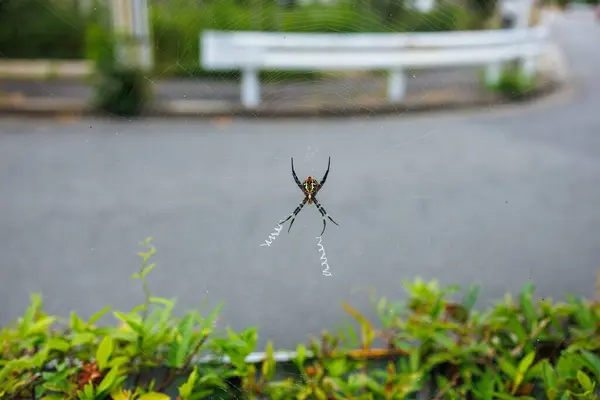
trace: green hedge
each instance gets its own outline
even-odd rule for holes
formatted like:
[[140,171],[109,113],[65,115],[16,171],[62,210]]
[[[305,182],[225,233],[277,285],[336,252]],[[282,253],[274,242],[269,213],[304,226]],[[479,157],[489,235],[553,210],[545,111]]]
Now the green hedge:
[[[208,29],[223,30],[250,30],[296,32],[399,32],[460,30],[473,28],[473,16],[459,6],[444,2],[430,13],[422,13],[406,10],[402,11],[396,19],[390,21],[384,19],[375,11],[353,1],[343,1],[337,6],[316,5],[284,9],[277,7],[274,1],[264,2],[260,7],[254,8],[236,0],[221,0],[217,2],[209,2],[177,6],[177,2],[154,6],[152,10],[152,22],[157,73],[163,76],[188,76],[211,75],[236,77],[237,73],[222,74],[205,71],[199,65],[199,38],[201,32]],[[280,79],[286,74],[278,73],[272,79]],[[297,77],[304,78],[306,74],[302,73]]]
[[[275,363],[272,343],[268,342],[265,359],[257,364],[245,362],[246,357],[257,349],[258,332],[254,327],[239,332],[218,330],[218,307],[207,316],[188,311],[181,319],[172,315],[174,301],[150,296],[146,282],[147,274],[156,266],[149,261],[155,250],[147,239],[141,252],[142,266],[131,278],[141,281],[145,302],[129,312],[112,311],[117,326],[97,326],[98,320],[111,311],[108,306],[87,320],[75,314],[63,319],[44,313],[40,296],[32,295],[32,304],[22,318],[0,331],[0,398],[87,399],[128,399],[131,394],[142,400],[167,399],[175,395],[182,399],[259,399],[409,399],[420,393],[426,399],[567,399],[575,398],[598,399],[596,384],[600,381],[600,304],[569,296],[563,303],[534,299],[534,286],[529,282],[515,300],[510,295],[490,309],[479,311],[474,307],[480,290],[475,286],[470,287],[460,300],[454,300],[458,287],[440,288],[436,282],[426,283],[420,280],[403,284],[409,298],[402,303],[383,298],[373,302],[377,322],[369,320],[348,304],[342,304],[356,324],[344,326],[335,334],[324,332],[307,345],[297,345],[297,357],[288,363]],[[198,355],[218,357],[229,356],[227,364],[217,362],[197,363]]]

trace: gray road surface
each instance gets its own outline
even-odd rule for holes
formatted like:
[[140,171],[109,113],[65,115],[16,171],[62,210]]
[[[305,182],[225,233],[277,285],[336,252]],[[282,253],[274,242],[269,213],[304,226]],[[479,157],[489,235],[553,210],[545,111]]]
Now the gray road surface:
[[[154,295],[178,298],[179,310],[226,301],[220,327],[229,324],[236,329],[260,323],[262,344],[269,337],[283,349],[343,320],[342,299],[367,310],[368,294],[357,289],[373,288],[380,295],[403,297],[401,282],[420,276],[450,284],[482,283],[486,301],[518,289],[531,278],[542,296],[560,297],[566,291],[591,297],[600,260],[600,61],[600,27],[587,12],[576,11],[556,24],[580,91],[572,98],[482,113],[448,114],[362,119],[274,121],[238,121],[228,124],[188,121],[109,122],[94,120],[73,123],[0,120],[0,324],[22,315],[32,291],[43,292],[48,312],[66,315],[71,309],[88,316],[109,302],[121,310],[140,304],[143,295],[138,285],[127,278],[138,268],[137,243],[149,235],[155,238],[157,269],[149,276]],[[291,179],[289,157],[294,155],[300,177],[321,176],[331,155],[331,173],[319,199],[340,227],[330,224],[322,240],[332,276],[322,276],[316,237],[322,228],[319,214],[313,207],[304,208],[289,235],[284,230],[271,247],[260,247],[278,221],[292,211],[303,197]]]

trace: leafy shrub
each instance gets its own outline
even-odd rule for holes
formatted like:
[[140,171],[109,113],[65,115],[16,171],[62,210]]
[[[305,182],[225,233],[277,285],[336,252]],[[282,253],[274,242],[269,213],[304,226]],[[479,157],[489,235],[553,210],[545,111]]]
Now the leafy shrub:
[[140,114],[151,97],[151,83],[142,71],[133,68],[121,67],[107,68],[100,74],[96,88],[96,103],[99,108],[104,111],[117,116],[135,116]]
[[[178,394],[182,400],[203,398],[338,399],[394,399],[413,398],[416,393],[427,399],[567,399],[573,398],[598,399],[597,387],[600,377],[600,304],[568,296],[566,302],[556,303],[549,299],[535,300],[533,283],[527,284],[516,300],[509,295],[493,308],[483,311],[474,308],[480,289],[472,285],[458,303],[449,298],[459,292],[459,287],[442,288],[435,282],[426,283],[420,280],[403,284],[409,294],[406,303],[391,302],[384,298],[373,304],[379,321],[377,325],[344,302],[344,308],[358,325],[358,332],[351,324],[339,329],[336,336],[327,332],[296,348],[296,356],[288,363],[275,363],[273,344],[269,341],[264,359],[256,364],[245,360],[256,348],[258,333],[256,327],[237,332],[227,329],[225,336],[215,328],[220,306],[205,317],[196,312],[187,312],[181,319],[172,315],[174,301],[150,296],[146,282],[147,274],[156,266],[149,262],[156,249],[146,240],[143,244],[147,250],[139,253],[142,260],[141,269],[131,277],[141,281],[145,302],[128,313],[113,311],[119,326],[96,326],[97,322],[111,310],[107,307],[85,320],[73,313],[58,329],[59,318],[44,313],[41,298],[36,294],[24,316],[0,332],[0,397],[59,399],[129,399],[131,394],[138,400],[167,399]],[[223,356],[230,358],[227,363],[217,362]],[[376,342],[384,343],[383,347],[375,347]]]
[[84,44],[85,20],[78,12],[77,1],[27,0],[13,0],[5,2],[0,0],[1,7],[0,12],[0,55],[4,58],[17,58],[80,59],[84,57]]
[[114,64],[114,53],[115,49],[114,42],[112,35],[104,26],[98,23],[91,23],[86,30],[86,59],[93,62],[96,70],[100,72],[105,71],[110,71]]
[[516,99],[514,100],[525,98],[536,86],[535,78],[530,78],[524,75],[518,66],[508,66],[510,67],[504,68],[497,83],[489,86],[491,90],[499,93],[511,99]]
[[103,12],[96,13],[86,30],[86,58],[95,63],[95,73],[92,79],[92,83],[95,88],[95,103],[100,110],[118,116],[135,116],[141,113],[151,97],[152,82],[146,77],[144,72],[133,67],[123,66],[116,62],[115,56],[116,44],[119,39],[126,43],[128,38],[116,38],[108,27],[106,8]]

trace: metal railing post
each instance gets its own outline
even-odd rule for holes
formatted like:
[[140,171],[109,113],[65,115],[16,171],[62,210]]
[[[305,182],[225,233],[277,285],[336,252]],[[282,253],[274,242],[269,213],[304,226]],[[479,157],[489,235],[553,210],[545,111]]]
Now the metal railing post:
[[389,71],[388,80],[387,95],[389,102],[398,102],[404,99],[406,92],[406,79],[405,75],[404,70],[400,69],[397,69]]
[[241,94],[241,101],[243,105],[247,108],[253,108],[257,107],[260,103],[260,83],[258,70],[255,68],[246,68],[242,71]]

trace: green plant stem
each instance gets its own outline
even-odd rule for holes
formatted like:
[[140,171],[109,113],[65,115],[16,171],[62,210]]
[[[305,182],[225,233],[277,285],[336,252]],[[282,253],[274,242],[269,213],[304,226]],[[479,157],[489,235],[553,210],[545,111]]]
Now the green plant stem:
[[458,373],[455,373],[448,386],[447,386],[438,393],[433,399],[434,400],[440,400],[442,399],[444,394],[453,387],[455,386],[460,376],[460,372],[456,372]]
[[185,361],[183,365],[180,369],[171,369],[171,370],[168,376],[156,390],[157,392],[161,392],[168,388],[168,387],[173,381],[181,371],[185,371],[189,366],[194,356],[199,350],[201,346],[205,343],[208,338],[208,335],[205,335],[198,343],[193,350],[188,356]]
[[[540,334],[550,322],[550,318],[545,318],[539,325],[531,334],[529,337],[529,340],[532,340]],[[514,357],[520,353],[523,349],[525,345],[525,343],[520,343],[516,348],[511,351],[511,355]]]
[[[141,281],[142,279],[143,290],[145,297],[144,307],[142,315],[142,327],[144,326],[148,315],[148,309],[150,305],[150,294],[147,283],[145,277],[142,277],[142,272],[145,268],[145,264],[143,264],[139,271],[140,277]],[[140,353],[137,358],[138,361],[141,357],[140,355],[144,353],[142,348],[144,339],[144,335],[139,333],[138,338],[138,349]],[[136,376],[135,384],[137,387],[141,378],[141,370]]]
[[[37,373],[32,375],[27,379],[27,381],[8,399],[13,400],[19,398],[20,394],[29,386],[33,386],[36,380],[40,378],[41,374]],[[32,398],[35,399],[36,397],[35,390],[33,390],[32,393]]]

